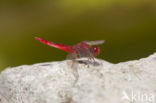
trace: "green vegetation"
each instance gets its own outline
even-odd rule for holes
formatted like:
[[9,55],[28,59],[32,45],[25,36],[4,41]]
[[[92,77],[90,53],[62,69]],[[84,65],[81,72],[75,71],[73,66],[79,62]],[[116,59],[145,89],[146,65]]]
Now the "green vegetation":
[[121,0],[60,0],[43,0],[45,1],[37,0],[2,0],[0,3],[0,70],[1,70],[9,66],[15,66],[25,64],[31,64],[40,62],[53,61],[64,60],[66,57],[66,53],[62,51],[50,47],[42,44],[32,38],[36,35],[45,39],[58,43],[63,44],[67,44],[72,45],[84,40],[99,40],[103,39],[106,40],[105,44],[100,46],[102,51],[99,57],[113,63],[136,59],[148,56],[156,51],[156,1],[152,0],[141,1],[139,0],[127,0],[129,1]]

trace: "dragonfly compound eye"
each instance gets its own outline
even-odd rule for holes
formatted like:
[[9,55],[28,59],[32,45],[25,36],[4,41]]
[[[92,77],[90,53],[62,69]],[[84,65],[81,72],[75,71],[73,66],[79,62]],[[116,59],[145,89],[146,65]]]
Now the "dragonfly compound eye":
[[97,56],[100,52],[100,48],[96,46],[94,48],[93,46],[94,55]]

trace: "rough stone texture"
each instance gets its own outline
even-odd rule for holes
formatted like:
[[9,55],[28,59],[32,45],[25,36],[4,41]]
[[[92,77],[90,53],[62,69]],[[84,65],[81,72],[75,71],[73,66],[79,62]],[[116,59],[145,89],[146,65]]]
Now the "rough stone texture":
[[156,53],[143,59],[126,62],[115,64],[109,63],[103,60],[95,59],[95,61],[88,62],[89,65],[84,64],[87,62],[85,58],[80,60],[74,61],[68,60],[56,62],[42,63],[31,65],[25,65],[17,67],[12,68],[8,68],[0,74],[0,103],[156,103]]

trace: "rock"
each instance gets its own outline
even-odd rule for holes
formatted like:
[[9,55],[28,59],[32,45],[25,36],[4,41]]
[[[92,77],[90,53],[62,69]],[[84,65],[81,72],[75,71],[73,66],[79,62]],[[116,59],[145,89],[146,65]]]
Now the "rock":
[[0,103],[133,103],[156,103],[156,53],[148,57],[138,60],[131,61],[115,64],[109,63],[105,61],[97,59],[90,61],[86,61],[88,60],[84,58],[74,61],[68,60],[56,62],[42,63],[31,65],[25,65],[12,68],[8,68],[1,72],[0,77]]

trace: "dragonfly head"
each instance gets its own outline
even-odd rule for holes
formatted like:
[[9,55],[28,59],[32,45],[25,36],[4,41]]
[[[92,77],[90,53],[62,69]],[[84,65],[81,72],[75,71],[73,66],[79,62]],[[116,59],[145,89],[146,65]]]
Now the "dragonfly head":
[[100,53],[100,48],[96,46],[95,45],[92,49],[92,51],[95,57],[96,56]]

